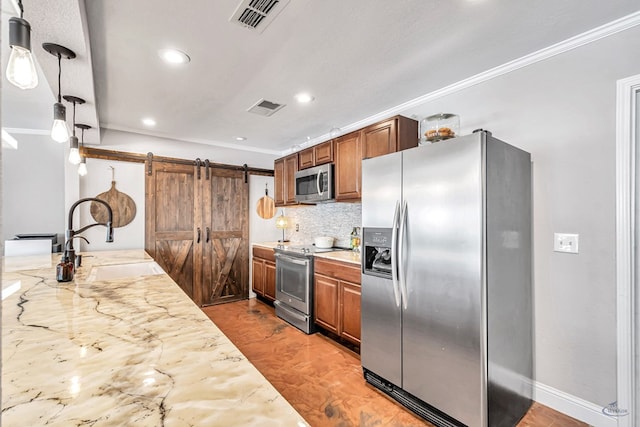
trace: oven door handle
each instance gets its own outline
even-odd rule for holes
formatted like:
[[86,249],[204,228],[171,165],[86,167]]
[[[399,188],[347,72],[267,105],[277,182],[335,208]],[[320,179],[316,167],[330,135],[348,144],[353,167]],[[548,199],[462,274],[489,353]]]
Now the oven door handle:
[[276,254],[275,256],[277,260],[288,262],[299,265],[306,266],[307,266],[309,261],[305,259],[301,259],[288,256],[280,254]]

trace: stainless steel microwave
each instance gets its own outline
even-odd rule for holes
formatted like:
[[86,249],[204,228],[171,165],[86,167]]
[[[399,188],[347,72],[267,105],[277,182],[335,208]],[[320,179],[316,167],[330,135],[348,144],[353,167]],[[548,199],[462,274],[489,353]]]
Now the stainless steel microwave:
[[325,164],[322,165],[298,171],[295,175],[295,194],[296,202],[309,204],[334,201],[334,164]]

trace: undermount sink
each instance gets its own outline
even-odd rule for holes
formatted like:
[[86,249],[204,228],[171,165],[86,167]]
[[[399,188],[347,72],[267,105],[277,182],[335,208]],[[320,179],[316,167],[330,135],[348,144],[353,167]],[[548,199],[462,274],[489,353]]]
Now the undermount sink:
[[154,261],[145,262],[113,265],[97,266],[92,268],[87,280],[90,281],[98,281],[113,280],[131,277],[147,276],[154,275],[163,274],[164,272],[160,266]]

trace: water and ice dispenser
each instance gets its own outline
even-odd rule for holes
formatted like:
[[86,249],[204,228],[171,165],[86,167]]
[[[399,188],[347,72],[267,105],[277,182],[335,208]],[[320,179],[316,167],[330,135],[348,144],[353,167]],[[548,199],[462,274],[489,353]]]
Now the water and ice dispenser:
[[391,278],[392,268],[391,260],[392,232],[392,228],[366,228],[363,230],[362,243],[362,255],[363,273],[386,278]]

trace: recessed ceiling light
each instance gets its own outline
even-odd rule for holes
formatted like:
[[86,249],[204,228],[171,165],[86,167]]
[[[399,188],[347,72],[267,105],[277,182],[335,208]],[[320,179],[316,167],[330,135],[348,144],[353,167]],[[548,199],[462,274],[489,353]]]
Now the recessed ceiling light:
[[245,141],[247,138],[246,137],[238,136],[234,138],[237,140],[235,141]]
[[300,103],[308,103],[314,100],[314,97],[307,93],[300,93],[295,95],[295,99]]
[[161,59],[163,59],[166,63],[173,64],[184,64],[190,62],[190,57],[185,53],[181,51],[174,49],[159,49],[158,53]]
[[145,126],[152,127],[156,125],[156,121],[152,118],[146,118],[142,119],[142,122]]

